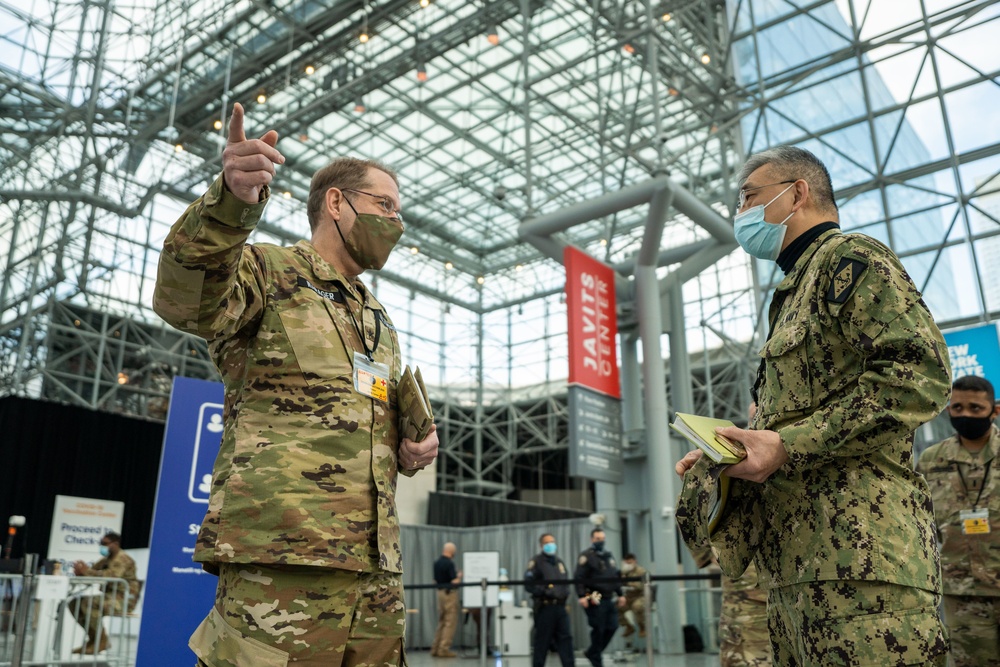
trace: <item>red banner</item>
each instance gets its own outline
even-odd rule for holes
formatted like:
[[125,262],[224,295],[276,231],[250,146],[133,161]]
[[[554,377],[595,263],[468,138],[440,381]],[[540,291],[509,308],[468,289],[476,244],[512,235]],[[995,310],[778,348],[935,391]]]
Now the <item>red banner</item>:
[[564,251],[568,321],[569,355],[569,383],[582,385],[617,399],[621,397],[616,348],[617,329],[614,272],[612,268],[575,248],[567,246]]

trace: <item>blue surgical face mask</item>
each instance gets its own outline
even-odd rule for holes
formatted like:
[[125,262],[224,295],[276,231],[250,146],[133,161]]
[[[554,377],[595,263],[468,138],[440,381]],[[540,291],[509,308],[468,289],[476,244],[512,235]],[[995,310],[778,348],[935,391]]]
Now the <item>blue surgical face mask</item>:
[[99,550],[100,553],[102,557],[108,557],[110,553],[109,547],[104,545],[100,545]]
[[734,229],[736,239],[742,248],[749,254],[760,259],[769,260],[776,260],[782,248],[782,243],[788,228],[785,223],[795,212],[790,213],[781,223],[774,224],[766,222],[764,218],[765,208],[794,186],[794,182],[766,204],[754,206],[736,215],[734,219]]
[[550,556],[556,554],[557,547],[555,542],[550,542],[552,543],[547,543],[543,545],[542,549],[545,554]]

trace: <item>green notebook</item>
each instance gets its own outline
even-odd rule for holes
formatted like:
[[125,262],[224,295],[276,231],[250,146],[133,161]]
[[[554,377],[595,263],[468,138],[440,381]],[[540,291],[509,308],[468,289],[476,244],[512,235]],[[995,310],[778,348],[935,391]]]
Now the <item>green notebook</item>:
[[738,463],[746,457],[745,449],[740,443],[715,433],[715,428],[736,426],[731,421],[681,413],[676,413],[674,422],[669,425],[675,430],[700,449],[715,463],[730,464]]

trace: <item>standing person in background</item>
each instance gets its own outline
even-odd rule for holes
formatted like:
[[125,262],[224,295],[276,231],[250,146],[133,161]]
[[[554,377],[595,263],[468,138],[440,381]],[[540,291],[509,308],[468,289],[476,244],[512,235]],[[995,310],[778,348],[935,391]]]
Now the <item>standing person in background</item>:
[[532,597],[534,604],[534,634],[532,646],[532,667],[544,667],[550,646],[554,647],[558,653],[563,667],[573,667],[574,662],[572,637],[570,631],[570,621],[566,606],[570,590],[569,584],[565,583],[568,579],[568,572],[562,560],[556,555],[557,547],[554,535],[545,532],[540,538],[541,552],[529,561],[525,575],[527,593]]
[[438,657],[457,657],[456,653],[451,650],[452,641],[456,630],[459,611],[459,595],[456,585],[461,583],[462,577],[462,570],[456,570],[454,562],[456,551],[456,545],[448,541],[443,547],[442,554],[434,563],[434,578],[437,585],[437,599],[438,623],[431,651],[431,656]]
[[1000,413],[993,385],[986,379],[975,376],[965,376],[955,381],[947,412],[957,434],[923,451],[916,469],[927,478],[931,493],[941,554],[945,621],[951,635],[953,667],[1000,667],[1000,470],[1000,432],[993,422]]
[[626,602],[619,579],[620,574],[613,556],[605,547],[605,532],[598,527],[591,531],[592,546],[580,554],[574,576],[575,580],[590,580],[586,583],[577,583],[576,588],[579,604],[585,609],[591,632],[591,643],[584,654],[594,667],[602,667],[602,653],[612,639],[618,624],[613,596],[617,595],[617,607],[623,608]]
[[214,468],[208,508],[196,542],[194,560],[219,577],[215,605],[188,643],[203,664],[213,667],[293,663],[299,666],[402,665],[405,616],[401,578],[402,560],[395,496],[398,474],[412,475],[436,459],[438,442],[434,430],[420,443],[399,437],[396,389],[402,370],[398,338],[386,311],[360,279],[362,272],[381,269],[402,233],[401,203],[395,171],[374,161],[341,156],[313,174],[306,210],[312,238],[289,247],[246,243],[268,202],[276,165],[284,164],[273,129],[257,140],[245,137],[242,105],[235,104],[219,178],[182,215],[165,237],[153,299],[154,310],[171,326],[206,339],[225,388],[224,431]]
[[[769,331],[751,394],[758,409],[747,429],[723,428],[718,433],[743,444],[747,457],[721,472],[731,480],[728,502],[710,538],[724,573],[736,578],[755,560],[761,587],[768,592],[768,621],[773,661],[779,665],[944,665],[949,647],[938,613],[941,591],[940,569],[929,490],[923,477],[912,469],[914,430],[937,415],[947,403],[951,382],[946,344],[915,285],[891,250],[866,235],[840,233],[838,210],[828,170],[810,151],[782,145],[751,156],[740,171],[735,237],[747,253],[766,261],[776,261],[786,277],[776,288],[768,313]],[[700,460],[698,449],[677,462],[676,471],[683,476]]]

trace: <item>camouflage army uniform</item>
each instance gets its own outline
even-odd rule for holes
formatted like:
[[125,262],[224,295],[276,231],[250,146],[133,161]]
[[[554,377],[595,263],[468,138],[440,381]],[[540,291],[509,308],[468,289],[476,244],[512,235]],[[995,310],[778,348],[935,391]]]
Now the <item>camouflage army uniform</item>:
[[107,582],[104,595],[80,597],[70,602],[70,607],[79,623],[86,630],[89,643],[95,643],[99,635],[104,634],[102,627],[102,615],[124,615],[133,611],[137,603],[140,586],[137,576],[135,561],[121,550],[115,555],[102,558],[83,571],[79,576],[122,579],[127,582],[125,586],[118,582]]
[[[988,445],[976,454],[966,450],[955,436],[930,447],[921,455],[917,470],[925,476],[930,487],[941,551],[945,620],[951,636],[954,667],[983,667],[1000,665],[1000,480],[1000,474],[995,469],[1000,463],[1000,432],[994,425]],[[988,509],[989,532],[982,534],[965,534],[960,511],[974,509]]]
[[767,612],[767,593],[759,587],[756,567],[752,562],[740,578],[722,577],[722,597],[719,627],[719,646],[721,667],[764,667],[772,665]]
[[890,249],[862,235],[844,235],[836,228],[822,232],[799,258],[777,288],[769,316],[774,331],[760,353],[764,362],[752,429],[777,431],[790,459],[762,485],[734,479],[723,525],[711,542],[720,550],[720,564],[729,576],[741,575],[725,552],[736,550],[744,567],[753,551],[740,529],[750,530],[761,586],[768,591],[769,628],[775,665],[876,665],[943,664],[948,642],[936,612],[940,599],[940,573],[927,484],[911,467],[913,430],[941,412],[951,391],[945,343],[914,285]]
[[[625,606],[618,608],[619,626],[624,628],[623,637],[628,637],[632,635],[634,630],[626,615],[628,611],[632,611],[637,626],[639,630],[639,637],[646,637],[644,585],[642,579],[637,581],[623,582],[622,586],[623,594],[626,600]],[[622,572],[622,577],[645,577],[647,570],[637,563],[629,573]]]
[[[360,280],[349,281],[303,240],[289,249],[265,244],[245,245],[270,195],[266,188],[258,205],[243,203],[225,188],[221,175],[202,198],[192,204],[168,233],[160,262],[153,309],[171,325],[207,339],[225,385],[225,429],[214,469],[208,509],[196,542],[195,560],[221,575],[215,610],[191,640],[197,655],[210,666],[238,664],[230,657],[268,643],[300,664],[338,665],[327,652],[344,648],[312,644],[313,626],[327,624],[335,633],[353,613],[376,627],[351,627],[351,642],[362,642],[373,633],[392,637],[393,649],[384,656],[385,665],[401,661],[404,612],[399,576],[402,567],[395,499],[398,462],[396,384],[400,376],[399,345],[389,317]],[[386,403],[364,396],[354,390],[352,375],[354,353],[366,350],[389,369]],[[372,665],[380,654],[370,645],[367,651]],[[300,584],[302,577],[311,578],[311,588]],[[378,613],[361,614],[367,604]],[[291,609],[280,607],[287,596]]]

